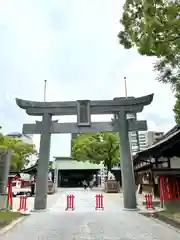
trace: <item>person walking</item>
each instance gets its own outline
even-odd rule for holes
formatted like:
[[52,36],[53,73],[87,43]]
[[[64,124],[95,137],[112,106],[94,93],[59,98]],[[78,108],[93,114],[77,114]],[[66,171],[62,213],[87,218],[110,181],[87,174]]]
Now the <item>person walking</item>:
[[89,188],[92,190],[94,183],[95,182],[91,181],[89,183]]
[[86,190],[88,186],[87,181],[86,180],[82,180],[84,181],[82,182],[84,190]]

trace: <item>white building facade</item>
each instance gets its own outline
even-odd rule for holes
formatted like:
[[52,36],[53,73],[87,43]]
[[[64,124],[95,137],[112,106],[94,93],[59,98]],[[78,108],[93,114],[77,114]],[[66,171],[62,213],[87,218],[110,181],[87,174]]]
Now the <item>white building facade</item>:
[[32,136],[34,135],[26,135],[21,133],[15,132],[11,133],[10,133],[5,136],[9,136],[9,137],[21,140],[25,143],[29,144],[33,144]]
[[[12,132],[14,133],[10,133],[5,136],[9,136],[9,137],[21,140],[25,143],[30,144],[34,144],[33,139],[32,140],[33,135],[28,134],[28,135],[16,132]],[[36,163],[37,159],[37,156],[34,154],[30,156],[28,160],[29,160],[29,162],[26,167],[27,168],[32,166]]]

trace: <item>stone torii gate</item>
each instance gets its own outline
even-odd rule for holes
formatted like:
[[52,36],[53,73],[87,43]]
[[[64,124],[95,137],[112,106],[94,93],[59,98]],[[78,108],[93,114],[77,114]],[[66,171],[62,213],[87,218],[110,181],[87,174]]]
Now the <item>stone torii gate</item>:
[[[133,97],[123,98],[115,98],[112,100],[106,100],[96,101],[84,100],[60,102],[39,102],[16,99],[16,102],[19,107],[25,110],[28,115],[38,116],[42,116],[42,121],[38,121],[34,124],[23,124],[23,133],[28,134],[41,134],[40,143],[38,169],[36,183],[36,192],[34,208],[36,210],[42,210],[46,209],[47,201],[48,166],[50,154],[50,144],[51,134],[70,133],[101,132],[110,131],[119,132],[120,138],[121,169],[122,173],[122,182],[124,198],[124,209],[136,209],[137,205],[136,200],[134,174],[134,172],[132,163],[128,131],[143,131],[147,130],[147,125],[146,121],[138,121],[134,119],[127,119],[127,113],[137,113],[142,112],[143,108],[151,103],[153,99],[153,94],[137,98]],[[56,121],[52,121],[52,116],[56,115],[77,115],[77,123],[59,123]],[[113,114],[115,119],[111,122],[91,122],[91,114]]]

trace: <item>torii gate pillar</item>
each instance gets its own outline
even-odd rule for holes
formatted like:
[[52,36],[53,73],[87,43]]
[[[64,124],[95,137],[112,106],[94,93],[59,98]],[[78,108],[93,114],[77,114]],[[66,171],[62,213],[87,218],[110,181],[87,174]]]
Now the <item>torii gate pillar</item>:
[[46,209],[47,204],[47,200],[48,184],[47,185],[48,175],[49,161],[50,151],[51,133],[52,115],[45,113],[42,117],[42,125],[40,143],[39,155],[38,168],[36,180],[37,181],[35,182],[40,184],[36,184],[36,195],[34,205],[34,209],[37,210],[42,210]]
[[120,158],[124,160],[122,161],[121,162],[121,172],[122,180],[123,194],[123,198],[124,208],[127,209],[137,209],[136,192],[134,176],[134,172],[131,154],[130,146],[129,142],[128,127],[126,113],[122,111],[118,113],[119,133],[121,143],[120,146]]

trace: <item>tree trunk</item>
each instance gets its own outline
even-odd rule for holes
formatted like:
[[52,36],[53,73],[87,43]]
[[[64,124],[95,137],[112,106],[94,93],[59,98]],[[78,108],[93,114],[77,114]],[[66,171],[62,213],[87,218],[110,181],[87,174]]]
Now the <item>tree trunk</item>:
[[107,172],[111,171],[111,163],[107,165]]

